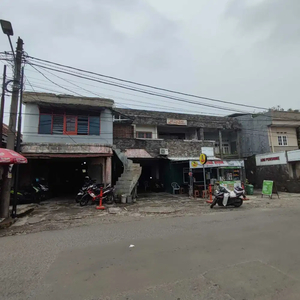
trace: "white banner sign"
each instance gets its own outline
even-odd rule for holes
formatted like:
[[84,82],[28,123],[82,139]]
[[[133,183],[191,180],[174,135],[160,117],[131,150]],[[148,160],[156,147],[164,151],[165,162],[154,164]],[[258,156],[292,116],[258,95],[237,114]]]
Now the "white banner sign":
[[201,153],[205,154],[209,157],[213,157],[214,155],[214,148],[212,147],[201,147]]
[[274,153],[266,154],[256,155],[256,165],[258,166],[262,166],[277,165],[286,164],[287,162],[286,156],[285,152],[277,152],[279,153]]
[[[242,160],[236,160],[226,161],[220,160],[217,160],[213,161],[207,161],[207,162],[204,166],[205,168],[224,167],[238,167],[236,168],[244,167],[244,161]],[[190,161],[190,168],[194,169],[195,168],[203,168],[203,165],[201,165],[200,161]]]
[[287,153],[288,161],[291,162],[296,161],[300,161],[300,150],[297,150],[293,151],[288,151]]

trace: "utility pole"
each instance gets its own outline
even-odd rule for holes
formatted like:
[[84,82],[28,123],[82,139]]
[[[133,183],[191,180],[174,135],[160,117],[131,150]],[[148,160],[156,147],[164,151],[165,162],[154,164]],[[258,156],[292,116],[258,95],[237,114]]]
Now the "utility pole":
[[2,148],[3,131],[3,127],[4,109],[5,100],[6,80],[6,65],[4,65],[3,72],[3,78],[2,93],[1,102],[1,106],[0,111],[1,109],[0,116],[0,148]]
[[[20,92],[19,108],[18,123],[17,137],[16,148],[16,152],[20,153],[21,151],[21,133],[22,113],[22,105],[23,95],[24,75],[24,67],[22,67],[21,75]],[[16,164],[14,168],[14,194],[13,201],[12,214],[11,214],[13,218],[16,217],[17,213],[17,196],[19,185],[19,164]]]
[[[14,75],[13,90],[11,99],[11,103],[9,125],[7,137],[7,149],[14,150],[15,146],[16,129],[17,115],[20,85],[21,70],[23,50],[23,41],[19,36],[17,43],[15,64],[14,65]],[[10,189],[11,191],[11,173],[9,172],[7,177],[3,178],[3,186],[0,204],[0,218],[9,218]]]

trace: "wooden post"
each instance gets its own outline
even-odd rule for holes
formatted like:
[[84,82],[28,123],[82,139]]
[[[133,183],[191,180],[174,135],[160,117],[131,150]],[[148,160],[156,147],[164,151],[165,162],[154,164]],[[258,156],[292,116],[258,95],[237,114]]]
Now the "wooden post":
[[223,146],[222,135],[222,131],[223,130],[219,129],[219,146],[220,156],[222,160],[223,158]]

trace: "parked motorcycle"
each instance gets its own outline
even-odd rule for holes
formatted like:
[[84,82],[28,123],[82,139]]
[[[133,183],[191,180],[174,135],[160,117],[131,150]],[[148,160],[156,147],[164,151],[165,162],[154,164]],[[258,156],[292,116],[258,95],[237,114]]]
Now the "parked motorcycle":
[[49,197],[49,188],[46,182],[43,178],[36,178],[34,184],[33,182],[33,187],[37,189],[39,189],[38,190],[40,194],[40,200],[47,200]]
[[[17,193],[17,203],[19,204],[38,203],[40,202],[42,198],[41,196],[41,192],[39,188],[34,186],[32,183],[31,185],[21,188]],[[12,187],[10,194],[10,204],[12,205],[14,198],[14,190]]]
[[[84,182],[83,186],[80,189],[75,198],[76,203],[79,203],[81,199],[86,192],[88,187],[94,184],[95,182],[95,180],[93,180],[88,176],[86,176]],[[100,187],[100,185],[97,186]]]
[[217,203],[219,207],[220,206],[225,206],[225,207],[229,206],[240,207],[243,203],[243,199],[246,198],[244,189],[237,187],[234,188],[234,191],[230,191],[230,190],[224,187],[220,186],[219,190],[216,190],[215,195],[215,197],[212,204],[211,204],[210,208],[213,208]]
[[[100,196],[101,187],[100,187],[95,184],[89,186],[84,194],[80,200],[80,206],[85,206],[90,202],[88,201],[92,201],[92,203],[96,203],[96,201],[100,201]],[[110,184],[103,188],[102,199],[103,204],[105,202],[109,204],[113,203],[115,200],[114,189]]]

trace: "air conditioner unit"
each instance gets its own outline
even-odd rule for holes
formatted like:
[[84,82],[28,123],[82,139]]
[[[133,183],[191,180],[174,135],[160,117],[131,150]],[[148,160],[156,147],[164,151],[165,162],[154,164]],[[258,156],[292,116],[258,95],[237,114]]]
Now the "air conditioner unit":
[[167,148],[160,148],[160,155],[168,155],[169,153]]

